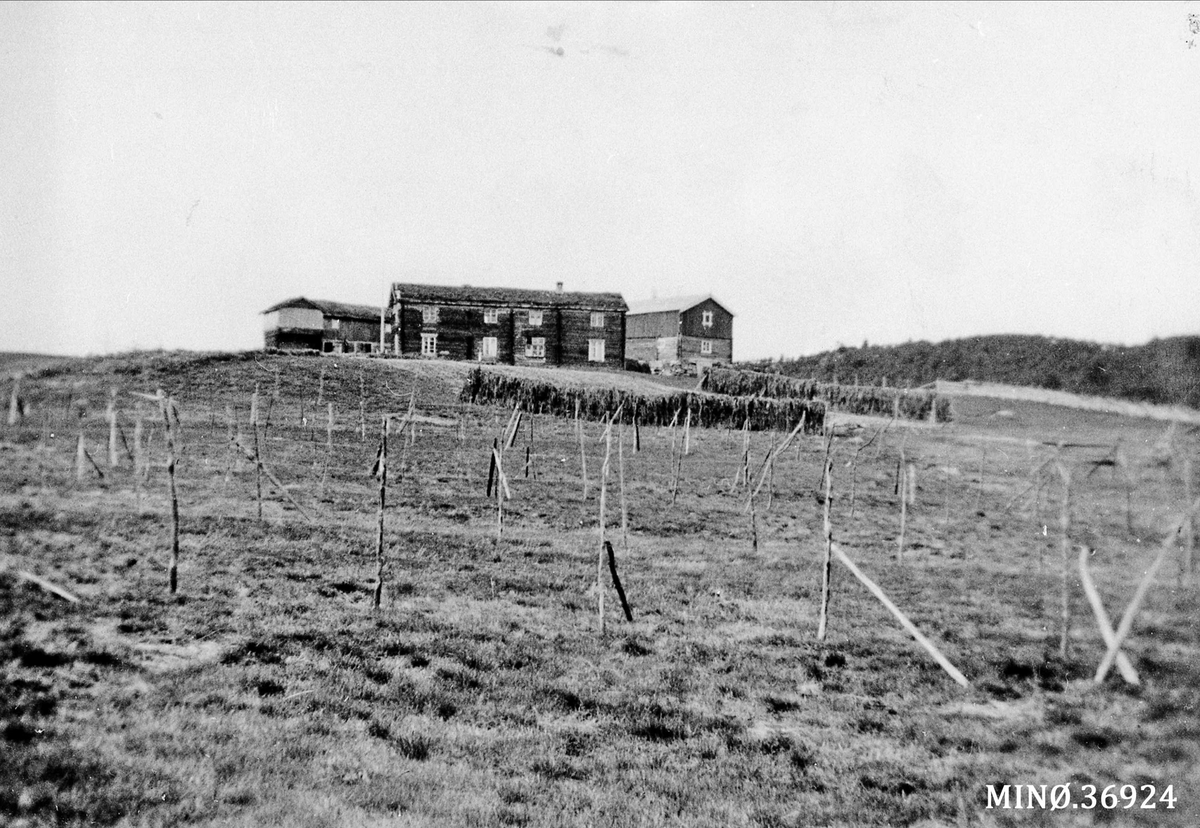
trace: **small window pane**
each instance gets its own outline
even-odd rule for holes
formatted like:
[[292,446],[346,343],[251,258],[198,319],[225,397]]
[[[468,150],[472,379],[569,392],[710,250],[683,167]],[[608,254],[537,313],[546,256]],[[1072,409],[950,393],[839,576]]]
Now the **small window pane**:
[[529,318],[528,325],[532,327],[540,327],[543,323],[543,312],[539,310],[529,310]]
[[423,322],[426,324],[436,324],[438,321],[438,314],[439,308],[436,306],[426,306],[422,308]]
[[498,324],[498,309],[485,309],[484,314],[484,320],[485,324]]
[[605,314],[601,312],[593,312],[591,315],[591,327],[598,328],[603,328],[605,324]]
[[526,348],[526,357],[536,359],[545,359],[545,337],[532,337],[528,342]]

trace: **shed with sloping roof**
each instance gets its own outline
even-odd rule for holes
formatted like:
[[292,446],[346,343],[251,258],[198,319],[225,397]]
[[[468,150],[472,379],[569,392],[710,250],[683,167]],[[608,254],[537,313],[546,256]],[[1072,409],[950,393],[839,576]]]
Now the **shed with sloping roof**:
[[289,350],[313,350],[329,353],[374,353],[380,350],[382,311],[381,307],[295,297],[276,304],[263,311],[265,347]]
[[734,314],[709,293],[653,299],[630,304],[626,319],[626,355],[628,359],[648,363],[653,371],[669,373],[695,373],[715,365],[729,365],[732,361],[732,326]]

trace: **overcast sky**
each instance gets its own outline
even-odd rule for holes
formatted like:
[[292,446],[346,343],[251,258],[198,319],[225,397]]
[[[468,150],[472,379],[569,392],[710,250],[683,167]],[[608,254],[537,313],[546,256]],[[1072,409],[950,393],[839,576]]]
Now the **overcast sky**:
[[262,345],[260,310],[293,295],[377,304],[392,280],[622,292],[628,302],[680,293],[712,293],[735,313],[735,359],[805,354],[837,346],[1000,333],[1035,333],[1127,344],[1200,330],[1200,3],[1020,4],[811,3],[64,4],[0,2],[0,350],[79,354],[143,348],[244,349]]

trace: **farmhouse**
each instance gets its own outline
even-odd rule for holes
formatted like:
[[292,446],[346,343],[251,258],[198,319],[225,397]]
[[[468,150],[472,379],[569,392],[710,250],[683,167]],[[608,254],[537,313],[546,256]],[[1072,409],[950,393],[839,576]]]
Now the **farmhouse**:
[[463,286],[459,287],[398,283],[393,285],[389,301],[393,353],[419,355],[423,357],[492,362],[521,365],[552,365],[591,366],[623,369],[625,356],[625,320],[627,305],[618,293],[564,292],[560,281],[555,291]]
[[627,316],[626,357],[648,363],[654,371],[698,373],[709,367],[732,363],[732,323],[734,314],[710,295],[693,295],[650,300],[631,304]]
[[264,343],[266,348],[312,350],[328,353],[345,353],[358,354],[375,353],[380,350],[381,308],[297,297],[277,304],[263,311],[264,321]]

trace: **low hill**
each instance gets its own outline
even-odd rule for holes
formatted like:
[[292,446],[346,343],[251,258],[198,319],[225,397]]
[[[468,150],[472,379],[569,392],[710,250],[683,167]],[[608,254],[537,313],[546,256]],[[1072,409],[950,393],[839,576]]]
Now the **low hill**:
[[890,346],[845,347],[807,357],[746,363],[738,366],[820,380],[916,387],[939,379],[957,381],[970,380],[1036,387],[1162,404],[1182,404],[1200,408],[1200,337],[1178,337],[1154,340],[1141,346],[1119,346],[1027,335],[994,335],[952,340],[936,343],[922,341]]

